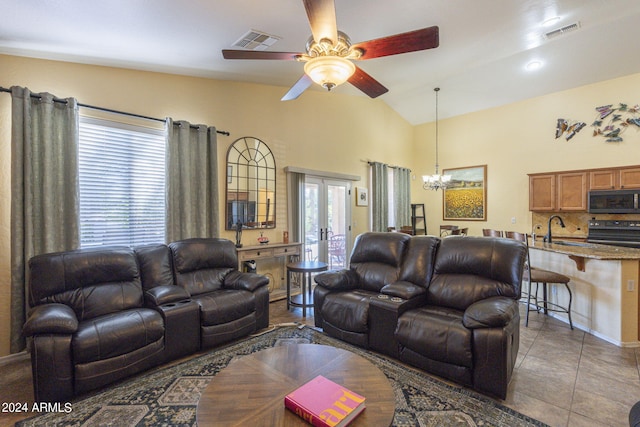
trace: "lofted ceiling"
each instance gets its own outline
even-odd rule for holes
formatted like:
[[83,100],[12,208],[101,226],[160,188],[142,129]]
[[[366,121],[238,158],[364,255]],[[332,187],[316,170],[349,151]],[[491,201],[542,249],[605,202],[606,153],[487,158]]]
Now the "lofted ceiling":
[[[358,65],[390,90],[372,102],[385,102],[413,125],[435,120],[434,86],[440,87],[439,116],[444,118],[484,109],[591,83],[640,72],[639,36],[640,2],[635,0],[494,0],[487,2],[473,0],[335,0],[338,28],[349,35],[354,43],[436,25],[440,28],[440,46],[435,49],[362,61]],[[111,0],[99,2],[76,0],[0,0],[0,53],[23,56],[111,66],[282,86],[282,95],[303,75],[303,63],[287,61],[223,60],[221,49],[234,49],[233,44],[249,30],[258,30],[281,38],[267,50],[302,52],[311,33],[302,0]],[[548,39],[544,34],[578,22],[579,28]],[[366,96],[348,83],[333,90],[338,93]],[[542,66],[534,71],[527,70],[526,65],[535,59]],[[560,18],[547,27],[542,22],[554,17]],[[16,83],[0,81],[4,86]],[[325,90],[315,85],[312,90]]]

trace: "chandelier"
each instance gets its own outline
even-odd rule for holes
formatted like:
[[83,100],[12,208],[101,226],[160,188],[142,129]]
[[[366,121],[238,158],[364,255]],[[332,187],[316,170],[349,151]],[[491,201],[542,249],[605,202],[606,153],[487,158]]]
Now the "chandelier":
[[435,139],[436,143],[435,144],[436,150],[435,173],[432,175],[423,175],[423,189],[428,190],[426,189],[434,190],[445,189],[448,185],[451,179],[450,175],[439,175],[438,150],[438,93],[440,89],[439,87],[434,88],[436,96],[436,102]]

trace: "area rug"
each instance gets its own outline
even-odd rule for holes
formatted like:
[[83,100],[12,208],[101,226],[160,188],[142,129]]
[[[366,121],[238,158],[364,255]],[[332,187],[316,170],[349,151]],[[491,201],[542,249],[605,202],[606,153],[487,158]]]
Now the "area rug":
[[485,396],[463,388],[450,385],[417,370],[407,368],[392,360],[339,341],[308,327],[301,330],[294,327],[282,328],[226,346],[170,367],[154,370],[131,378],[88,397],[71,402],[71,411],[45,414],[19,422],[15,426],[196,426],[196,408],[199,397],[211,379],[234,358],[279,345],[287,345],[293,343],[314,343],[333,346],[353,352],[367,359],[380,368],[391,382],[396,398],[396,409],[392,426],[497,426],[506,427],[529,426],[544,426],[545,424],[510,409]]

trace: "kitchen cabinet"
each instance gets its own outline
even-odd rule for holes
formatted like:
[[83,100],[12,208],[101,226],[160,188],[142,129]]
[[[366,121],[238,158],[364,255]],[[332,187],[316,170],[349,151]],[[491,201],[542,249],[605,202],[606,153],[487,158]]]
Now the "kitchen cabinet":
[[530,211],[547,212],[587,211],[587,192],[588,174],[585,172],[566,172],[564,173],[557,173],[530,175],[530,197],[529,204]]
[[621,189],[640,189],[640,167],[635,167],[633,168],[624,168],[619,170],[619,180]]
[[588,174],[585,172],[574,172],[572,173],[562,173],[557,175],[557,201],[558,211],[587,211],[587,188]]
[[531,212],[586,212],[588,208],[588,191],[596,190],[640,189],[640,166],[625,166],[606,168],[529,174],[529,207]]
[[624,168],[600,169],[589,171],[589,190],[604,190],[627,189],[640,189],[640,167],[626,167]]
[[529,198],[530,211],[555,211],[556,207],[556,174],[546,174],[542,175],[530,176],[529,189],[530,200]]
[[589,173],[589,190],[608,190],[615,189],[619,184],[618,175],[615,170],[594,170]]

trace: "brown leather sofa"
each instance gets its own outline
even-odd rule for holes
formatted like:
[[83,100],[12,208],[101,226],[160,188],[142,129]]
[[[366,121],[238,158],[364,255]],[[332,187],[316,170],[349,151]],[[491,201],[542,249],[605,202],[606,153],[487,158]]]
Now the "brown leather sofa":
[[523,243],[499,238],[454,236],[442,239],[431,236],[411,236],[401,233],[364,233],[356,238],[348,270],[332,271],[317,275],[314,293],[315,324],[330,335],[360,346],[386,354],[432,373],[504,399],[515,363],[518,350],[520,317],[518,307],[526,248]]
[[23,330],[24,335],[31,338],[31,356],[35,400],[42,402],[65,401],[76,395],[108,384],[162,363],[254,332],[269,325],[268,278],[259,274],[242,273],[237,270],[237,257],[233,243],[224,239],[189,239],[167,245],[148,245],[133,249],[122,247],[103,247],[40,255],[29,260],[29,303],[31,308]]

